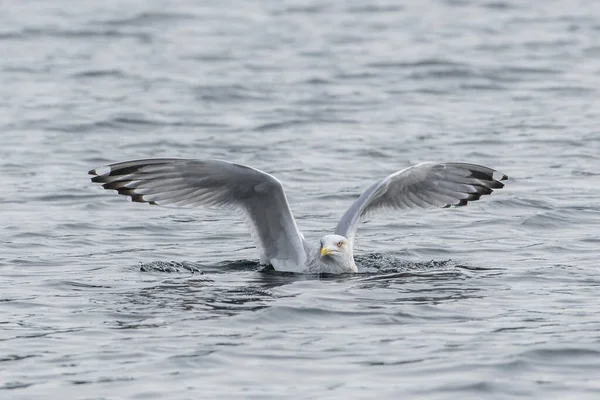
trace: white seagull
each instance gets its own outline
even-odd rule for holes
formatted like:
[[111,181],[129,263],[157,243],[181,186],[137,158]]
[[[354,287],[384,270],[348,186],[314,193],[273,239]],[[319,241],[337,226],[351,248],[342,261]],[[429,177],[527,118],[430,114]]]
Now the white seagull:
[[191,159],[158,158],[126,161],[91,170],[92,182],[101,183],[105,189],[112,189],[136,202],[144,202],[155,205],[192,206],[205,206],[235,210],[240,212],[249,226],[259,254],[261,264],[271,264],[275,270],[302,273],[357,273],[353,252],[353,247],[357,226],[368,216],[385,211],[420,208],[463,206],[504,186],[500,181],[508,179],[506,175],[485,166],[465,163],[421,163],[394,173],[369,187],[347,210],[338,223],[333,234],[324,235],[317,244],[308,243],[297,227],[281,183],[276,177],[264,172],[247,166],[216,159]]

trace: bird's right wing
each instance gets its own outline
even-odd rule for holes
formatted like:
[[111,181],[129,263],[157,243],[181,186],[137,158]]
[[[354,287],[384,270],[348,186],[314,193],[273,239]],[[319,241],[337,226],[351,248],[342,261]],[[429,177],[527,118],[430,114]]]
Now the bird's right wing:
[[116,190],[120,194],[131,197],[132,201],[161,205],[188,206],[208,206],[233,209],[241,211],[250,228],[263,263],[270,262],[277,270],[295,271],[304,266],[307,258],[304,245],[304,238],[298,229],[288,203],[281,183],[273,176],[253,168],[220,160],[166,159],[145,159],[116,163],[89,171],[92,182],[101,183],[104,188]]
[[336,227],[335,233],[346,237],[353,243],[359,222],[369,216],[380,212],[403,209],[460,206],[466,205],[468,201],[478,200],[482,195],[488,195],[505,185],[499,181],[509,178],[505,175],[485,166],[463,163],[433,163],[429,162],[419,164],[394,173],[374,184],[363,193],[351,206],[343,216]]

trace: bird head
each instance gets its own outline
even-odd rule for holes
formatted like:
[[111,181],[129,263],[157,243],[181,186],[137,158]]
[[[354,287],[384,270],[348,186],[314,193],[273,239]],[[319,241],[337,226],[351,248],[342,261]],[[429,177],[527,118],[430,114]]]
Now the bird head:
[[351,246],[347,238],[343,236],[334,234],[332,235],[326,235],[322,237],[320,241],[319,256],[324,262],[333,261],[342,262],[353,261],[353,254]]

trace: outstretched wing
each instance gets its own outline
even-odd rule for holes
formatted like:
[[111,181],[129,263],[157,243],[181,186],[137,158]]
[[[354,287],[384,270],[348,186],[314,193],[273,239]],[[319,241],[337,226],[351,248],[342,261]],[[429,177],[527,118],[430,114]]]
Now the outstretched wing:
[[464,206],[470,201],[478,200],[482,195],[490,195],[496,189],[502,188],[504,184],[499,180],[507,180],[507,176],[488,167],[473,164],[461,163],[433,163],[427,162],[410,167],[392,174],[368,188],[351,206],[342,217],[336,228],[335,233],[346,237],[353,243],[359,222],[374,214],[385,211],[415,208],[422,208]]
[[133,201],[161,205],[186,206],[207,206],[240,210],[249,226],[263,263],[270,262],[278,270],[293,271],[305,265],[306,257],[302,235],[298,229],[292,214],[281,183],[274,177],[264,172],[249,167],[220,160],[164,159],[145,159],[117,163],[89,171],[93,175],[92,182],[101,183],[105,189],[112,189],[123,195],[130,196]]

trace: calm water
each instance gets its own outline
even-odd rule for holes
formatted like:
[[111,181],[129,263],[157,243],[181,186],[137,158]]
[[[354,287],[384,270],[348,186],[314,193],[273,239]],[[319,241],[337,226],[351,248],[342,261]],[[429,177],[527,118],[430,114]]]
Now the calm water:
[[[301,398],[462,399],[547,398],[596,399],[600,397],[600,3],[596,1],[548,1],[531,6],[522,1],[274,1],[225,3],[220,1],[108,1],[98,2],[54,1],[4,2],[0,16],[0,207],[0,399],[80,398],[85,399]],[[425,160],[464,161],[485,164],[510,175],[506,188],[465,208],[397,213],[376,219],[360,227],[357,247],[360,275],[320,279],[261,271],[244,224],[233,215],[211,211],[169,209],[131,203],[90,183],[87,170],[114,161],[159,156],[225,158],[267,170],[282,180],[299,225],[309,239],[329,233],[352,200],[377,179],[412,164]]]

